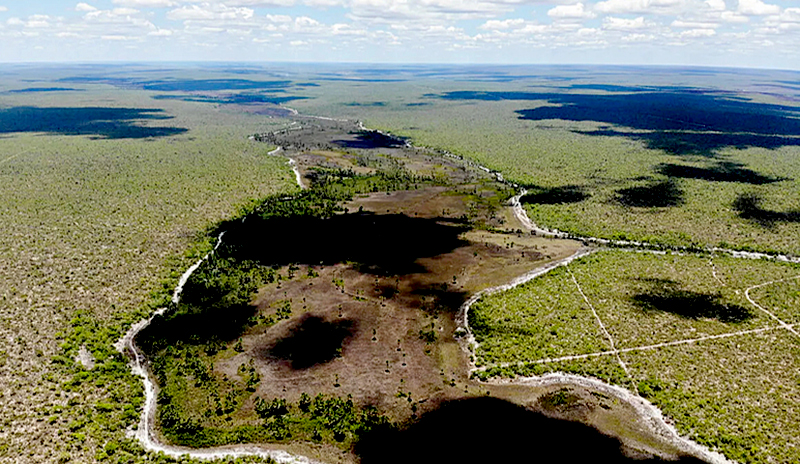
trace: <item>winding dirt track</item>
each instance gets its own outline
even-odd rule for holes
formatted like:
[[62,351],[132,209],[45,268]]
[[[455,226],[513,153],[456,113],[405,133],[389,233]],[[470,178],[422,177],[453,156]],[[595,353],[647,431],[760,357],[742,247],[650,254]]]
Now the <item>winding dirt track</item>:
[[[147,361],[134,342],[136,335],[150,324],[154,316],[165,313],[166,308],[162,308],[149,318],[136,323],[115,345],[118,350],[130,357],[132,373],[143,378],[146,397],[138,428],[131,433],[145,449],[175,457],[186,456],[199,459],[214,459],[253,456],[273,459],[281,463],[318,463],[306,457],[293,455],[285,451],[257,445],[242,445],[197,449],[170,445],[161,442],[156,431],[155,423],[157,388],[147,369]],[[512,380],[491,380],[488,384],[513,384],[533,386],[572,385],[589,389],[613,396],[633,406],[653,433],[662,437],[686,453],[700,457],[711,463],[727,464],[732,463],[723,456],[680,436],[675,428],[668,424],[659,410],[651,403],[625,389],[595,379],[559,373],[537,377],[519,378]],[[467,334],[461,346],[469,356],[469,346],[477,347],[477,343],[469,327],[468,318],[469,307],[484,296],[511,289],[525,283],[558,267],[567,265],[576,259],[590,254],[594,250],[584,247],[569,257],[550,263],[516,278],[510,283],[487,289],[473,295],[459,310],[456,321]],[[531,221],[519,200],[527,193],[523,188],[520,194],[512,198],[510,206],[518,220],[528,229],[538,234],[566,238],[570,235],[556,230],[542,229]],[[727,253],[735,257],[758,259],[773,259],[790,262],[800,262],[800,258],[716,249],[710,250]],[[173,294],[173,302],[178,303],[184,286],[191,275],[214,251],[190,267],[181,277]],[[646,244],[629,241],[614,241],[590,237],[577,239],[595,243],[618,246],[646,247]],[[627,352],[634,349],[613,350],[608,352],[575,356],[574,359]],[[300,189],[305,188],[294,160],[289,160]],[[485,167],[467,161],[467,163],[494,175],[503,182],[501,175]],[[749,301],[760,309],[770,314],[751,299],[747,291],[775,282],[770,282],[747,289],[746,295]],[[779,320],[783,327],[797,334],[793,327]],[[283,151],[281,146],[268,154],[274,155]],[[219,236],[215,250],[220,246],[224,233]],[[331,118],[315,116],[305,116],[318,119],[335,120]],[[696,340],[674,342],[673,344],[689,343]],[[298,111],[288,108],[296,116]],[[477,370],[472,363],[470,371]],[[359,121],[360,128],[367,130]],[[456,156],[445,152],[445,156]],[[508,183],[517,188],[516,184]]]

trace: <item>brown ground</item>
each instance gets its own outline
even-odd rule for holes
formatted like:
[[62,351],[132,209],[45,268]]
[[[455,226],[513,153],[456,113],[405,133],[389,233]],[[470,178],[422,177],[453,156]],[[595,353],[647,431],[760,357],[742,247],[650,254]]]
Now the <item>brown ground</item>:
[[[416,271],[397,275],[386,275],[353,262],[324,266],[301,265],[293,278],[263,287],[254,301],[262,315],[273,315],[286,300],[291,301],[292,317],[271,327],[254,327],[242,336],[243,352],[215,363],[215,372],[236,378],[238,366],[253,360],[262,378],[254,397],[283,398],[295,403],[302,393],[351,395],[357,403],[375,405],[394,420],[405,422],[452,400],[493,396],[551,417],[590,424],[604,434],[617,436],[630,456],[676,455],[678,451],[648,431],[632,406],[578,387],[567,387],[568,404],[552,405],[548,398],[566,386],[535,387],[481,384],[468,378],[468,360],[456,338],[454,317],[461,304],[477,291],[505,283],[545,263],[571,255],[582,245],[578,242],[538,237],[516,232],[522,228],[508,208],[495,200],[508,189],[481,172],[458,164],[454,161],[400,148],[360,149],[337,149],[330,144],[324,126],[340,124],[319,122],[316,126],[278,136],[273,142],[285,147],[308,182],[314,166],[337,167],[368,174],[385,161],[419,174],[444,173],[453,183],[449,186],[429,186],[413,190],[363,195],[344,205],[350,213],[361,210],[379,215],[402,215],[435,221],[440,225],[457,228],[461,244],[445,253],[416,259]],[[329,461],[357,461],[356,457],[328,445],[291,444],[288,449]],[[458,219],[467,217],[485,228],[471,229]],[[424,241],[426,237],[408,236],[408,240]],[[251,403],[241,412],[246,415]]]
[[[256,299],[261,314],[272,314],[282,300],[291,300],[293,317],[267,329],[256,330],[243,336],[244,352],[217,365],[216,369],[232,377],[243,362],[255,359],[262,377],[257,395],[269,398],[282,396],[295,402],[303,391],[311,395],[334,392],[352,395],[358,402],[377,405],[397,420],[410,418],[419,402],[462,397],[467,389],[477,394],[484,389],[466,384],[466,361],[454,336],[455,325],[453,316],[464,301],[476,291],[505,283],[551,259],[556,259],[573,253],[579,244],[521,235],[474,230],[461,234],[464,245],[444,254],[416,260],[423,270],[406,275],[386,276],[361,272],[356,264],[341,264],[325,267],[312,267],[319,277],[308,277],[308,267],[301,267],[294,279],[264,288]],[[464,212],[460,196],[444,195],[445,187],[431,187],[420,190],[372,194],[355,200],[346,207],[383,214],[403,213],[423,218],[437,218],[443,206],[454,214]],[[322,338],[333,338],[331,352],[305,353],[308,347],[290,345],[283,349],[288,340],[313,343]],[[427,342],[420,337],[420,331],[436,332],[436,342]],[[333,353],[341,346],[341,356]]]

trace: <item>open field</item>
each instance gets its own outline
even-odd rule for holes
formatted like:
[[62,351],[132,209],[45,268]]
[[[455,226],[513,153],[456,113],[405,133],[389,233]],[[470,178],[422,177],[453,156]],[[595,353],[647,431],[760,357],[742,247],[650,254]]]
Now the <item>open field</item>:
[[[350,83],[342,93],[332,92],[291,104],[307,111],[361,118],[371,126],[409,137],[415,144],[448,150],[502,172],[507,178],[525,185],[538,196],[528,198],[528,213],[537,224],[583,236],[628,239],[683,246],[713,246],[800,253],[795,237],[800,233],[800,173],[800,127],[797,117],[800,107],[794,97],[759,92],[759,86],[771,80],[771,74],[742,75],[720,71],[703,78],[690,79],[655,70],[634,76],[617,71],[598,79],[566,70],[563,75],[574,80],[556,83],[534,77],[514,79],[503,84],[474,81],[416,81],[368,86]],[[356,94],[379,101],[382,105],[354,106],[330,100],[343,93],[357,100]],[[605,80],[630,86],[597,84]],[[578,195],[558,195],[566,188]]]
[[[540,375],[554,370],[599,378],[633,390],[656,405],[675,422],[680,432],[740,462],[790,462],[800,457],[796,444],[798,413],[793,405],[797,394],[797,345],[800,341],[794,329],[781,327],[781,321],[793,323],[797,316],[794,292],[780,286],[793,285],[800,271],[798,266],[722,257],[665,255],[619,251],[600,251],[512,290],[484,298],[473,306],[470,321],[477,321],[477,376],[485,379],[494,376]],[[779,318],[780,322],[748,301],[745,293],[753,287],[752,298]],[[599,321],[593,321],[592,310],[596,311]]]
[[[164,462],[125,434],[139,421],[144,392],[113,344],[131,324],[169,303],[180,273],[211,249],[219,231],[229,232],[218,253],[193,274],[175,317],[158,320],[140,339],[160,389],[158,411],[161,438],[199,446],[254,442],[331,462],[469,459],[522,459],[529,450],[514,446],[532,434],[583,459],[601,452],[614,459],[684,456],[684,449],[641,426],[647,419],[631,405],[583,386],[483,382],[469,378],[470,354],[461,350],[454,312],[474,292],[508,282],[540,265],[572,254],[581,244],[524,234],[506,204],[513,190],[487,173],[441,154],[444,149],[479,162],[528,187],[527,210],[535,222],[582,235],[645,240],[668,245],[726,246],[800,254],[797,95],[754,91],[759,85],[788,77],[780,73],[715,72],[703,77],[652,68],[633,77],[626,71],[546,67],[529,74],[523,68],[432,70],[409,67],[367,79],[368,72],[332,67],[323,73],[311,66],[241,69],[182,65],[174,69],[128,66],[10,67],[0,77],[0,320],[0,462]],[[797,341],[798,267],[706,255],[684,256],[602,251],[506,292],[484,298],[472,308],[470,320],[479,344],[474,353],[478,377],[534,375],[558,371],[599,378],[638,393],[663,409],[682,433],[743,462],[796,461]],[[410,445],[446,428],[440,439],[452,443],[474,432],[497,441],[502,449],[466,447],[420,457]],[[402,140],[360,128],[354,120],[405,135],[429,150],[410,150]],[[285,157],[267,155],[278,145],[293,158],[306,192],[301,194]],[[684,113],[670,114],[669,99],[683,100]],[[351,118],[350,122],[313,118],[308,114]],[[576,450],[563,435],[591,445]],[[526,429],[494,426],[523,421]]]
[[[99,458],[106,443],[110,450],[125,442],[124,427],[136,422],[142,387],[112,347],[125,325],[141,318],[154,302],[173,288],[178,275],[210,244],[203,231],[213,223],[228,217],[255,199],[274,192],[294,190],[292,173],[283,160],[266,157],[270,147],[246,140],[248,134],[271,127],[272,122],[246,115],[233,115],[212,107],[173,103],[154,105],[149,96],[98,88],[56,97],[51,93],[0,95],[2,107],[61,107],[85,112],[88,121],[110,117],[106,114],[81,109],[95,107],[164,108],[164,120],[96,124],[78,135],[62,135],[59,126],[34,128],[50,134],[24,132],[4,133],[0,139],[0,265],[3,278],[0,284],[0,462],[89,462]],[[140,130],[121,132],[109,129],[141,124],[186,129],[174,135]],[[73,358],[84,344],[96,368],[86,372]],[[111,460],[142,454],[135,446],[122,445]]]
[[[362,148],[352,152],[315,152],[325,136],[343,137],[340,122],[305,122],[311,125],[285,136],[304,141],[312,152],[296,155],[309,189],[300,195],[269,200],[248,215],[220,227],[226,232],[219,250],[190,277],[176,311],[153,322],[137,339],[152,362],[153,373],[160,385],[158,417],[159,430],[170,442],[197,447],[254,442],[281,448],[289,445],[319,459],[395,460],[376,443],[426,428],[427,420],[452,421],[456,410],[487,394],[486,389],[466,377],[467,360],[458,343],[454,315],[470,295],[485,288],[503,284],[545,262],[572,254],[580,244],[517,233],[497,209],[506,196],[505,187],[480,170],[465,169],[453,160],[390,147]],[[513,400],[537,411],[545,407],[534,401],[553,389],[529,389],[525,392],[500,387],[492,393],[502,412]],[[370,168],[361,174],[347,173],[353,158],[364,159],[370,153],[382,153],[391,169],[413,166],[413,171],[395,171],[390,184],[382,168]],[[662,442],[646,452],[670,455]],[[527,410],[534,431],[542,418]],[[609,415],[631,414],[622,408],[609,406]],[[619,442],[611,452],[599,444],[596,452],[619,454]],[[643,453],[633,438],[625,449]],[[559,411],[559,418],[577,419],[574,413]],[[585,391],[584,407],[597,402]],[[467,409],[484,415],[477,401]],[[344,197],[340,209],[327,201]],[[505,451],[514,455],[522,451],[510,444]],[[429,179],[418,173],[446,173]],[[336,448],[356,453],[336,456]],[[421,242],[404,236],[425,237]]]

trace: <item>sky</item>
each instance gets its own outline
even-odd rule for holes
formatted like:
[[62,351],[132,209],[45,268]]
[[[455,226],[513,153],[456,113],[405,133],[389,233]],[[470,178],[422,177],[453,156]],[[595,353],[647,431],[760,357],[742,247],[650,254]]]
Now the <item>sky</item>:
[[62,0],[0,0],[0,62],[203,61],[428,63],[581,64],[692,65],[800,69],[800,0],[607,0],[601,1],[545,0],[89,0],[82,2]]

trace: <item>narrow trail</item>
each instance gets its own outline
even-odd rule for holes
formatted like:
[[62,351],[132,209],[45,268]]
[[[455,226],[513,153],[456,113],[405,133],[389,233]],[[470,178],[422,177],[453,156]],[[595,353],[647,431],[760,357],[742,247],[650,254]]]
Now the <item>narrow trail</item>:
[[[635,347],[589,353],[577,355],[570,355],[552,358],[545,358],[532,361],[525,361],[495,364],[481,367],[471,370],[475,372],[485,371],[495,367],[506,368],[504,367],[522,366],[530,364],[545,364],[587,359],[597,357],[608,356],[641,351],[655,350],[661,348],[696,343],[704,341],[722,339],[755,334],[778,330],[782,330],[786,327],[778,326],[764,327],[760,328],[688,339],[660,343]],[[794,327],[800,324],[794,324],[789,327]]]
[[[523,188],[518,195],[511,198],[510,203],[516,219],[529,230],[541,235],[565,239],[570,239],[618,248],[630,247],[644,250],[648,249],[666,251],[663,247],[644,242],[625,240],[615,240],[596,237],[574,235],[557,229],[549,229],[540,227],[529,218],[521,201],[528,191]],[[756,252],[742,251],[717,247],[702,248],[702,251],[726,254],[734,258],[751,259],[759,259],[800,264],[800,256],[792,256],[780,254],[771,254]],[[699,250],[686,247],[677,247],[675,252],[695,253]]]
[[0,160],[0,164],[3,164],[16,158],[30,152],[30,150],[29,150],[18,153],[2,160]]
[[713,276],[715,280],[719,282],[722,287],[727,286],[725,282],[718,276],[716,267],[714,263],[713,258],[709,260],[709,264],[711,268],[712,272],[712,276]]
[[608,341],[612,351],[614,352],[615,357],[631,383],[633,391],[637,391],[636,383],[635,383],[627,366],[621,358],[617,349],[613,338],[606,328],[593,305],[589,300],[569,266],[567,264],[566,268],[573,282],[577,288],[580,294],[593,313],[595,319],[604,335]]
[[752,290],[778,283],[793,280],[800,279],[800,276],[797,276],[789,278],[775,280],[750,287],[745,290],[745,298],[754,306],[769,316],[780,324],[781,326],[800,338],[800,333],[794,329],[794,326],[788,324],[762,306],[755,302],[751,297],[749,293]]

